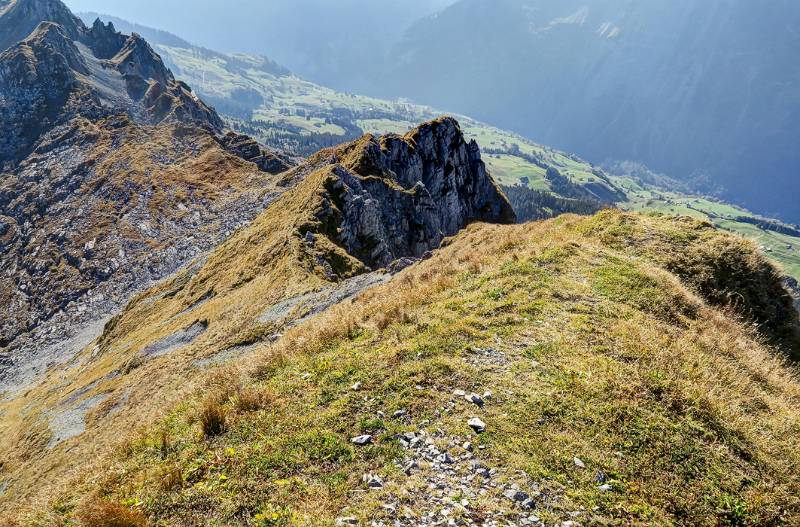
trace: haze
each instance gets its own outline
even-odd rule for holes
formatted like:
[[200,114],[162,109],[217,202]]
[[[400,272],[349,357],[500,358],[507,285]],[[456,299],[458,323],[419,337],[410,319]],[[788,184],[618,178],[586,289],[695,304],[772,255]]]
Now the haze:
[[178,0],[68,0],[69,6],[79,12],[96,11],[175,33],[189,42],[222,52],[241,52],[265,55],[303,78],[337,90],[391,99],[404,98],[448,112],[462,113],[539,142],[583,156],[594,163],[636,161],[668,176],[691,182],[698,191],[719,195],[769,215],[800,223],[796,197],[800,192],[797,171],[800,155],[795,143],[800,131],[800,66],[796,58],[800,43],[800,6],[783,0],[761,3],[737,0],[412,0],[398,2],[359,0],[241,0],[234,2]]
[[316,81],[325,81],[334,88],[350,87],[354,83],[349,73],[358,62],[375,62],[412,23],[455,2],[455,0],[407,0],[392,2],[372,0],[238,0],[223,2],[215,0],[142,0],[135,2],[124,0],[67,0],[66,4],[75,12],[89,11],[112,15],[134,22],[172,32],[193,43],[219,51],[263,54]]

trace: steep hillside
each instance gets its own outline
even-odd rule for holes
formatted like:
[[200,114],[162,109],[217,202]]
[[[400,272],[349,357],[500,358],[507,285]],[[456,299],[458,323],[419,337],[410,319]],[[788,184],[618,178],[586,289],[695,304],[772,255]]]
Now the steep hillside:
[[445,236],[453,235],[473,220],[514,222],[513,211],[485,171],[475,146],[465,142],[455,120],[441,119],[421,126],[405,136],[366,137],[350,145],[322,152],[283,176],[283,185],[297,183],[249,225],[217,248],[207,259],[202,258],[156,288],[136,297],[123,312],[108,321],[99,336],[92,336],[60,364],[55,365],[27,391],[9,393],[0,404],[0,454],[5,505],[46,496],[46,491],[68,482],[65,476],[86,467],[68,463],[73,455],[107,448],[136,423],[151,420],[193,387],[205,368],[219,361],[250,355],[251,345],[278,339],[281,332],[311,315],[348,298],[368,286],[387,281],[391,275],[376,268],[388,266],[396,271],[437,246]]
[[[771,290],[763,299],[743,294],[744,304],[726,304],[743,312],[761,312],[782,297],[775,273],[753,247],[697,221],[608,211],[590,219],[566,216],[543,223],[509,226],[473,225],[422,261],[355,298],[304,322],[318,296],[301,294],[305,287],[324,287],[320,274],[284,274],[295,258],[275,250],[277,240],[296,255],[311,249],[299,232],[269,230],[272,215],[307,210],[323,196],[304,183],[216,253],[198,274],[182,276],[142,296],[106,330],[90,368],[131,355],[171,327],[186,327],[195,319],[205,329],[194,343],[122,371],[137,380],[122,399],[109,380],[74,393],[71,400],[96,404],[81,443],[70,440],[45,454],[34,451],[26,435],[27,463],[5,462],[10,475],[5,504],[15,503],[26,488],[49,488],[68,464],[76,477],[45,508],[19,515],[19,525],[231,525],[391,525],[397,522],[431,525],[451,519],[460,524],[573,525],[792,525],[800,521],[797,399],[800,395],[796,373],[746,325],[714,307],[724,291]],[[158,361],[162,376],[187,359],[225,348],[225,336],[271,303],[262,316],[275,331],[287,317],[300,323],[235,354],[227,352],[228,365],[200,377],[176,373],[171,382],[153,382]],[[129,412],[139,416],[142,429],[127,436],[111,458],[94,462],[81,454],[88,446],[119,444],[114,432],[132,421]],[[732,282],[707,288],[702,279],[721,267],[741,269]],[[186,397],[176,406],[164,395],[176,392]],[[41,466],[61,466],[43,480]],[[164,415],[152,425],[140,416]],[[285,286],[296,288],[265,300]]]
[[[4,131],[0,143],[0,270],[5,278],[0,287],[0,303],[5,311],[0,323],[0,390],[21,388],[27,379],[47,364],[70,356],[103,317],[117,309],[133,292],[170,273],[220,241],[252,217],[282,191],[273,175],[288,169],[294,161],[265,149],[248,137],[225,131],[221,118],[182,82],[176,80],[147,42],[137,35],[127,36],[98,21],[88,28],[58,0],[18,0],[5,4],[0,19],[0,34],[14,36],[19,28],[33,26],[32,33],[0,54],[0,117]],[[74,334],[79,341],[71,344],[63,341]]]
[[420,102],[470,115],[600,163],[610,159],[639,161],[679,179],[702,175],[727,190],[725,196],[760,212],[798,223],[800,215],[794,196],[800,194],[796,172],[800,156],[793,143],[798,133],[800,67],[795,59],[800,37],[795,29],[800,21],[800,7],[787,1],[761,3],[733,0],[655,0],[464,0],[412,27],[385,63],[392,73],[373,75],[378,87],[371,92],[387,97],[409,97]]
[[372,71],[379,67],[391,45],[400,38],[404,30],[421,17],[434,13],[455,0],[407,0],[403,2],[376,2],[372,0],[271,0],[267,2],[248,1],[233,8],[216,0],[171,0],[167,11],[159,0],[138,0],[134,2],[108,2],[104,0],[73,0],[74,4],[82,9],[112,14],[147,25],[163,28],[201,46],[222,51],[236,51],[269,56],[306,78],[336,88],[358,91],[356,84],[367,84]]
[[[252,134],[269,145],[301,155],[311,155],[321,148],[332,146],[355,139],[365,133],[405,133],[419,122],[440,115],[435,109],[400,100],[392,101],[339,92],[300,78],[266,57],[241,54],[225,54],[191,45],[177,36],[142,27],[108,15],[82,14],[88,22],[97,16],[126,28],[136,28],[155,38],[156,49],[179,78],[195,87],[204,100],[211,101],[236,129]],[[548,168],[554,168],[582,189],[567,189],[603,202],[625,199],[620,190],[597,168],[575,157],[533,143],[521,137],[463,116],[458,116],[466,135],[475,139],[491,154],[485,160],[500,183],[510,185],[527,176],[531,187],[555,191],[562,190],[545,178]]]

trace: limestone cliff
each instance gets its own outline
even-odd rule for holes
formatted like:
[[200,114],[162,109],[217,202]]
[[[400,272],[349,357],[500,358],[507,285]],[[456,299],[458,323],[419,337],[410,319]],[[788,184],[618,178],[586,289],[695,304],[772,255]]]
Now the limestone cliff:
[[417,257],[440,244],[445,237],[453,235],[471,222],[515,223],[515,215],[507,200],[487,173],[477,143],[466,142],[456,120],[446,117],[422,125],[403,136],[389,135],[381,137],[368,135],[349,145],[319,154],[313,162],[319,162],[326,157],[333,166],[326,184],[326,199],[317,216],[323,228],[351,254],[370,267],[384,266],[398,258],[406,256]]

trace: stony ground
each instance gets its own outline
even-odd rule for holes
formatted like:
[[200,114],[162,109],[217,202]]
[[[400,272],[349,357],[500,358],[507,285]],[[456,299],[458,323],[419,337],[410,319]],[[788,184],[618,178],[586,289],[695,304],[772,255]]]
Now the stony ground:
[[[360,500],[373,504],[377,517],[368,524],[372,527],[435,527],[454,526],[515,527],[534,526],[577,527],[589,516],[585,510],[564,511],[562,496],[566,488],[558,482],[532,479],[523,471],[512,471],[502,467],[498,459],[494,458],[491,445],[479,440],[489,425],[479,417],[465,417],[484,413],[487,407],[498,405],[498,396],[489,389],[480,394],[459,388],[452,388],[445,404],[434,411],[431,419],[415,420],[404,408],[388,414],[380,410],[376,411],[376,419],[389,419],[410,430],[394,436],[404,453],[388,476],[367,473],[362,476],[363,490],[355,491],[373,496]],[[513,360],[505,353],[493,348],[474,347],[466,350],[461,360],[479,371],[484,384],[491,386],[499,375],[509,374]],[[356,516],[346,516],[350,508],[344,508],[336,521],[338,526],[364,525]],[[450,416],[459,421],[466,433],[458,435],[447,433],[443,428],[451,428]],[[362,447],[368,446],[375,439],[370,435],[352,437],[351,442]],[[611,491],[603,472],[597,472],[596,479],[599,490]],[[586,464],[577,456],[572,461],[577,470],[586,470]],[[365,394],[364,406],[373,406],[375,401]],[[356,393],[363,389],[359,382],[350,387]],[[548,515],[549,524],[542,519],[543,511]],[[563,521],[552,521],[562,515]],[[424,386],[417,386],[416,390],[423,391]],[[501,398],[513,396],[506,392]]]

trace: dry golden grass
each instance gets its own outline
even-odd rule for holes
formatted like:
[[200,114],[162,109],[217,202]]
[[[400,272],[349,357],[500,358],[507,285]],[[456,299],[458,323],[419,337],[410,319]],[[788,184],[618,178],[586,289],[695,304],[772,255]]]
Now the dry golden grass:
[[[404,429],[391,422],[374,423],[374,410],[348,388],[358,379],[383,410],[406,408],[417,418],[431,417],[455,386],[515,394],[486,407],[490,431],[482,437],[501,466],[564,486],[563,511],[584,507],[598,524],[655,525],[789,525],[800,520],[800,388],[795,370],[742,318],[762,305],[726,309],[683,269],[702,270],[727,265],[754,269],[768,289],[772,274],[747,246],[690,254],[705,247],[728,248],[734,239],[696,223],[608,211],[594,218],[565,217],[542,223],[505,227],[474,225],[445,244],[435,257],[404,271],[389,285],[367,291],[353,304],[341,305],[284,334],[275,344],[261,343],[239,364],[206,374],[190,368],[191,361],[224,349],[251,328],[265,307],[323,284],[296,232],[311,222],[328,174],[323,170],[311,174],[294,194],[220,247],[196,273],[183,273],[135,299],[103,336],[100,356],[48,381],[47,386],[66,385],[76,390],[120,367],[147,345],[202,318],[209,329],[186,349],[141,365],[124,376],[101,382],[86,394],[130,390],[124,410],[99,419],[83,437],[48,452],[35,444],[27,447],[30,465],[11,455],[12,485],[5,504],[18,503],[34,489],[48,489],[68,508],[102,486],[111,501],[143,503],[143,512],[169,525],[189,525],[210,517],[225,525],[242,525],[241,507],[253,515],[279,514],[312,524],[329,522],[348,503],[366,519],[383,514],[371,499],[352,497],[361,473],[384,470],[398,455],[391,438]],[[508,371],[484,370],[466,360],[472,346],[495,347],[509,357]],[[614,479],[615,493],[600,495],[591,474],[572,474],[568,465],[575,453]],[[44,389],[34,391],[6,406],[13,412],[52,406],[68,394]],[[346,438],[368,430],[380,438],[368,455],[349,446]],[[69,515],[41,498],[31,502],[38,513],[69,520]],[[205,410],[213,406],[214,422],[227,424],[200,438]],[[463,414],[436,421],[447,432],[463,433]],[[70,461],[95,450],[98,456],[76,471],[65,469]],[[234,487],[235,508],[227,491]]]
[[[48,373],[40,385],[0,403],[4,416],[0,425],[0,458],[5,461],[5,474],[16,482],[0,500],[0,511],[20,500],[44,500],[48,493],[42,489],[63,489],[74,474],[91,472],[100,459],[93,453],[111,451],[120,441],[120,436],[140,429],[141,423],[153,421],[194,390],[206,375],[192,366],[192,360],[213,354],[243,340],[244,335],[266,335],[268,328],[259,325],[256,319],[265,308],[285,298],[314,290],[327,283],[313,264],[317,255],[302,243],[299,228],[315,224],[314,212],[322,203],[325,182],[332,176],[325,167],[305,177],[302,184],[217,249],[199,270],[187,270],[133,299],[124,312],[110,321],[98,341],[87,347],[71,364]],[[50,438],[46,418],[39,418],[41,409],[54,409],[72,393],[87,389],[83,397],[109,393],[109,401],[96,411],[85,434],[51,449],[46,446]],[[143,360],[140,353],[146,346],[193,324],[199,320],[209,321],[208,330],[189,346],[153,361]],[[337,254],[352,267],[352,274],[364,267],[330,242],[320,239],[316,248]],[[215,389],[216,396],[228,400],[225,390],[236,388],[215,372],[209,383],[222,389]],[[88,457],[86,465],[70,463],[79,451]],[[117,402],[124,411],[114,411]],[[142,167],[140,176],[148,171]]]
[[146,527],[147,521],[145,517],[140,513],[118,504],[98,499],[94,499],[88,501],[82,505],[77,514],[78,521],[82,527]]
[[226,430],[227,424],[227,409],[212,399],[207,399],[203,405],[198,419],[203,436],[209,438],[222,434]]
[[256,388],[244,388],[237,393],[234,399],[234,408],[237,413],[245,413],[254,412],[273,402],[273,397],[268,393],[263,390]]

